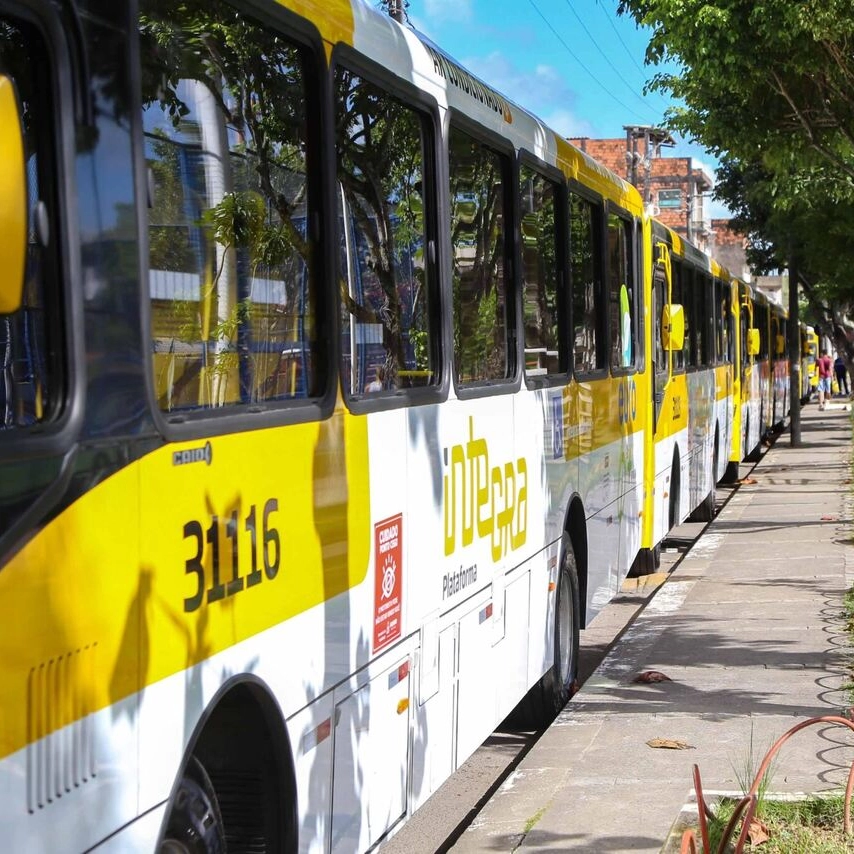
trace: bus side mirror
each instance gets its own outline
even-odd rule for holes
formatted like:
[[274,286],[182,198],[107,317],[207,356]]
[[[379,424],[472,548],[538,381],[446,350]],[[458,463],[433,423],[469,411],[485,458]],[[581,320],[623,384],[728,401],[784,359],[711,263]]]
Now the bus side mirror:
[[681,351],[684,346],[684,333],[685,327],[683,306],[679,304],[667,304],[663,307],[662,316],[662,346],[665,351]]
[[0,242],[0,315],[13,313],[19,309],[22,299],[28,243],[27,215],[27,179],[21,118],[15,87],[11,79],[4,75],[0,75],[0,234],[2,238]]
[[759,328],[749,328],[747,334],[747,351],[748,355],[755,356],[759,354],[760,346]]
[[786,341],[784,335],[776,335],[776,351],[777,355],[781,355],[785,354],[786,348]]

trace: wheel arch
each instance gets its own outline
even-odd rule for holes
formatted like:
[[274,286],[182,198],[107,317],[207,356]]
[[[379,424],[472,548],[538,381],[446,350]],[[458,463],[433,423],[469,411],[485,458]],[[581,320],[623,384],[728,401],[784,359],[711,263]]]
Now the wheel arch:
[[568,507],[564,525],[564,529],[569,536],[575,557],[579,586],[579,596],[581,612],[581,628],[586,627],[587,594],[588,586],[588,547],[585,514],[581,498],[576,494],[571,499]]
[[668,525],[668,533],[680,523],[681,503],[682,459],[678,442],[674,442],[671,466],[671,478],[669,486]]
[[[159,832],[158,851],[168,822],[174,797],[191,758],[195,756],[207,770],[219,800],[223,797],[225,788],[234,791],[229,778],[241,778],[234,798],[248,800],[259,793],[262,809],[255,809],[259,814],[255,830],[262,832],[270,844],[268,851],[285,853],[298,849],[299,828],[295,769],[291,741],[281,709],[266,683],[254,674],[241,674],[226,681],[220,688],[197,723],[187,745],[170,792],[169,804]],[[246,785],[246,764],[256,772],[255,788]],[[225,825],[229,831],[227,818],[229,805],[220,803]]]

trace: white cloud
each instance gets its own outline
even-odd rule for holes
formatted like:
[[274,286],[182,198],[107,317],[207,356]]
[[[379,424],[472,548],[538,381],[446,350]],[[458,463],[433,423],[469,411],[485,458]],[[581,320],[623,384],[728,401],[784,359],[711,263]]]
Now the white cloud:
[[548,115],[566,117],[576,100],[575,91],[569,87],[561,74],[552,66],[540,64],[531,71],[521,70],[502,53],[494,52],[486,56],[465,58],[462,64],[490,86],[514,102],[539,116],[546,122]]
[[595,136],[593,126],[586,120],[579,117],[570,111],[563,109],[556,109],[550,113],[546,113],[541,117],[548,126],[559,135],[567,138],[576,137]]
[[424,13],[430,23],[435,24],[450,22],[468,22],[473,20],[472,0],[424,0]]

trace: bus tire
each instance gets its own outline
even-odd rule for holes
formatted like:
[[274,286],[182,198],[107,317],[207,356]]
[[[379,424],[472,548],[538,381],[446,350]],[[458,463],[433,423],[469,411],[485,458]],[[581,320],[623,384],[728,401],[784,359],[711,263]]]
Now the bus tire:
[[715,514],[716,492],[715,486],[712,487],[708,494],[693,512],[690,517],[692,522],[701,522],[706,523],[713,520]]
[[680,481],[681,471],[678,451],[674,451],[674,456],[673,460],[670,484],[668,526],[668,532],[673,530],[679,524],[680,488]]
[[739,478],[739,463],[731,460],[727,465],[721,482],[725,484],[733,484],[738,482]]
[[713,458],[712,484],[710,490],[700,504],[696,507],[691,515],[691,521],[708,523],[713,520],[715,514],[716,496],[716,477],[718,462],[718,435],[716,431]]
[[191,756],[188,762],[169,808],[169,817],[158,854],[225,854],[226,847],[224,828],[215,792],[209,777],[203,766],[195,756]]
[[654,573],[660,568],[661,558],[661,547],[660,543],[651,549],[643,548],[639,550],[628,573],[628,577],[633,578],[649,575]]
[[553,665],[528,692],[507,720],[512,726],[527,729],[541,729],[549,725],[566,704],[575,689],[578,667],[581,616],[579,585],[575,556],[569,536],[564,533],[561,548],[562,554],[556,589],[553,641]]

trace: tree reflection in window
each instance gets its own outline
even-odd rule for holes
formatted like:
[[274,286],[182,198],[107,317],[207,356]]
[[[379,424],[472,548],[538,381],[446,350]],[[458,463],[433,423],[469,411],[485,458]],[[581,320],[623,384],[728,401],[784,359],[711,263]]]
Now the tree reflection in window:
[[143,116],[147,160],[155,184],[149,217],[149,275],[154,373],[159,404],[166,411],[251,404],[315,396],[322,390],[322,373],[317,356],[317,283],[306,224],[313,203],[308,179],[309,139],[306,77],[301,49],[218,0],[177,4],[154,0],[143,0],[140,11]]
[[505,163],[500,155],[453,126],[450,131],[449,158],[453,270],[453,305],[455,368],[457,381],[464,384],[498,380],[510,376],[514,367],[509,356],[507,344],[507,287],[505,279],[505,226],[503,206]]
[[601,323],[598,304],[598,293],[601,286],[601,265],[599,259],[597,210],[591,202],[575,194],[570,194],[570,240],[574,337],[574,369],[580,373],[590,372],[603,367],[600,327]]
[[561,301],[558,289],[557,229],[555,202],[556,188],[554,184],[526,165],[520,167],[520,215],[524,329],[525,339],[525,368],[527,376],[533,377],[567,371],[567,361],[561,345]]
[[634,365],[634,294],[632,270],[631,239],[631,224],[615,215],[608,214],[608,262],[610,353],[610,364],[612,369],[622,369]]
[[425,261],[427,238],[423,189],[425,178],[425,120],[421,114],[353,71],[339,65],[335,72],[336,100],[336,138],[339,188],[339,205],[342,384],[352,395],[427,385],[438,382],[430,324],[431,315]]
[[[54,162],[50,59],[42,37],[37,29],[26,23],[3,17],[0,21],[0,67],[15,85],[21,114],[27,177],[29,230],[25,276],[21,304],[17,311],[0,316],[0,431],[26,428],[59,417],[64,393],[61,339],[61,304],[57,260],[58,242],[50,237],[55,234]],[[45,214],[52,226],[42,232],[35,229],[37,208]]]

